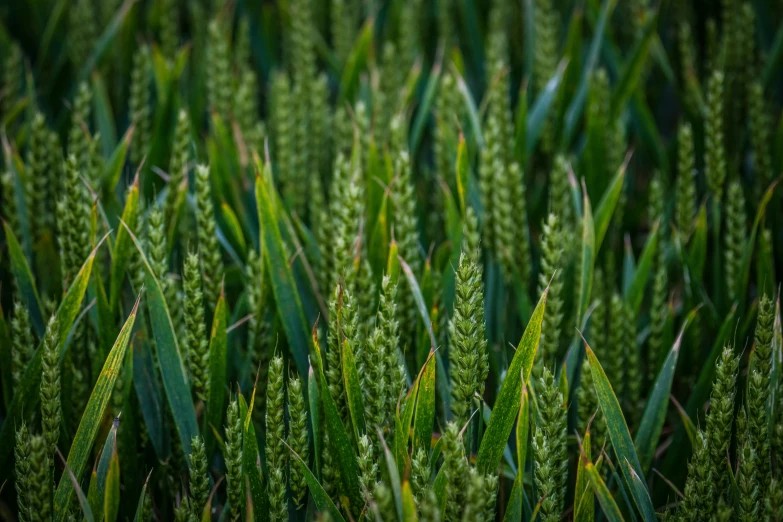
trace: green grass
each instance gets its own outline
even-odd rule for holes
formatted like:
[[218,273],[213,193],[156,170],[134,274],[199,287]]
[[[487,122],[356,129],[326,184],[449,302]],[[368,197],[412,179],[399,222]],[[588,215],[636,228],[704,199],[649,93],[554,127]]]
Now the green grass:
[[23,521],[484,521],[782,521],[783,507],[783,336],[777,275],[783,273],[783,197],[777,187],[783,168],[783,9],[774,2],[615,0],[77,0],[18,0],[0,10],[0,519]]

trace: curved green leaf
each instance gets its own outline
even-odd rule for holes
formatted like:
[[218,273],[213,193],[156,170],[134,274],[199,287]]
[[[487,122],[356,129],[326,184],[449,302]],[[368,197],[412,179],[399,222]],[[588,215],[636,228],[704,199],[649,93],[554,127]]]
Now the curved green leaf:
[[[740,269],[739,278],[736,283],[736,288],[747,289],[750,273],[751,262],[756,241],[756,237],[759,227],[764,216],[768,205],[771,200],[779,180],[775,180],[768,188],[759,202],[750,235],[747,240],[746,247],[744,250]],[[739,299],[740,305],[740,312],[744,311],[745,299]]]
[[361,72],[367,61],[368,54],[371,47],[374,25],[374,20],[370,19],[364,24],[344,65],[340,82],[339,99],[338,103],[342,103],[353,99]]
[[185,453],[189,455],[192,438],[198,434],[198,426],[179,346],[167,304],[161,287],[137,239],[124,222],[123,224],[135,245],[146,271],[147,303],[151,325],[158,356],[158,362],[165,391],[171,409],[182,448]]
[[606,517],[609,522],[624,522],[621,512],[614,499],[605,484],[598,471],[591,462],[587,461],[584,465],[585,474],[586,473],[593,490]]
[[627,163],[625,161],[619,168],[611,183],[603,195],[596,210],[594,219],[595,235],[595,252],[599,251],[606,234],[621,194],[624,184]]
[[5,234],[6,241],[8,245],[11,269],[15,276],[18,284],[19,293],[30,315],[30,319],[38,337],[43,338],[45,328],[40,299],[33,276],[21,246],[8,223],[3,220],[3,227]]
[[364,413],[363,393],[354,355],[351,345],[351,342],[347,339],[343,339],[341,354],[342,365],[345,390],[355,438],[358,440],[366,431]]
[[677,337],[659,373],[651,392],[636,434],[635,445],[643,470],[647,470],[651,464],[665,420],[667,408],[681,343],[687,327],[694,318],[698,309],[691,311],[685,320]]
[[[127,229],[121,226],[117,231],[112,253],[110,273],[110,309],[115,313],[118,306],[122,286],[131,257],[133,243]],[[121,220],[131,228],[136,226],[139,195],[138,176],[128,190]],[[140,289],[133,289],[139,292]]]
[[429,118],[430,107],[434,100],[437,92],[437,88],[441,74],[441,64],[438,60],[433,66],[424,90],[424,93],[419,104],[415,118],[412,126],[409,145],[411,157],[416,157],[417,151],[421,141],[425,124]]
[[220,207],[221,211],[221,215],[226,225],[224,229],[231,243],[237,247],[243,259],[244,259],[247,253],[247,246],[240,223],[235,213],[227,203],[223,202]]
[[574,522],[594,522],[594,493],[585,466],[591,459],[591,435],[588,427],[580,448],[583,454],[578,463],[574,495]]
[[423,449],[428,455],[431,447],[433,425],[435,418],[435,405],[436,395],[435,391],[436,381],[436,360],[434,354],[431,354],[425,363],[417,379],[418,385],[415,410],[413,447],[414,454],[419,448]]
[[305,463],[297,453],[286,444],[291,452],[293,458],[303,473],[315,505],[319,511],[328,513],[332,520],[336,522],[346,522],[337,507]]
[[584,108],[590,78],[598,62],[601,46],[604,40],[604,34],[608,18],[617,2],[616,0],[603,0],[601,9],[583,70],[579,85],[566,113],[565,117],[563,143],[566,149],[570,145],[571,141]]
[[206,413],[202,430],[204,434],[207,455],[211,455],[214,447],[215,440],[213,432],[208,427],[220,427],[223,416],[225,399],[226,379],[227,330],[226,325],[227,317],[225,299],[221,292],[215,308],[209,346],[209,365],[210,371],[209,388],[207,398]]
[[578,312],[576,324],[581,324],[582,320],[587,312],[589,304],[592,288],[592,281],[596,251],[595,230],[591,206],[586,187],[582,182],[583,198],[582,236],[581,251],[579,297],[577,303],[578,307],[577,312]]
[[[68,456],[67,464],[76,479],[81,477],[91,453],[93,444],[101,425],[109,401],[113,392],[115,383],[123,363],[138,309],[139,299],[136,304],[117,338],[106,360],[83,413]],[[71,502],[71,496],[74,491],[74,484],[70,481],[61,480],[54,497],[54,519],[59,522],[65,519]]]
[[402,522],[418,522],[417,511],[415,501],[409,481],[406,480],[402,485],[402,503],[403,511]]
[[300,377],[306,380],[309,366],[308,359],[309,331],[300,299],[282,240],[270,193],[270,189],[264,181],[263,169],[257,161],[258,174],[256,177],[255,192],[259,224],[264,257],[279,315]]
[[659,10],[653,16],[649,16],[646,25],[640,38],[637,42],[632,52],[630,59],[625,65],[618,81],[615,87],[611,102],[610,115],[610,121],[614,121],[618,118],[637,86],[644,70],[644,66],[649,52],[650,45],[656,32]]
[[645,522],[658,522],[646,484],[640,476],[633,469],[627,459],[624,459],[623,465],[624,471],[630,478],[629,486],[634,499],[639,498],[644,500],[641,504],[637,503],[640,509],[642,515]]
[[638,314],[644,296],[644,292],[651,272],[659,239],[660,221],[657,220],[648,238],[629,287],[625,298],[633,310],[634,314]]
[[525,138],[525,142],[526,158],[530,158],[534,151],[549,115],[550,110],[554,104],[558,92],[568,63],[567,61],[562,61],[559,65],[555,73],[539,94],[528,114]]
[[[595,389],[600,407],[605,419],[609,436],[618,459],[628,461],[631,466],[622,466],[622,473],[631,490],[632,496],[637,507],[643,515],[654,511],[646,487],[643,487],[644,495],[636,488],[632,486],[632,471],[639,477],[643,476],[642,468],[640,463],[624,417],[618,401],[605,373],[589,345],[585,341],[585,348],[593,376]],[[655,522],[649,520],[645,517],[645,522]]]
[[477,469],[483,473],[490,473],[495,471],[500,462],[522,401],[522,385],[528,381],[541,335],[541,328],[549,288],[547,287],[542,294],[520,341],[503,382],[497,396],[494,408],[479,448],[476,464]]
[[[317,338],[317,329],[313,327],[314,370],[320,385],[320,392],[323,403],[324,423],[329,440],[329,446],[326,450],[331,452],[337,468],[342,486],[341,491],[345,498],[346,507],[357,516],[364,504],[361,494],[361,487],[359,481],[359,469],[354,450],[347,432],[338,412],[334,399],[329,391],[328,386],[323,370],[323,364]],[[314,493],[312,485],[310,493]]]
[[[80,309],[89,282],[97,247],[87,259],[76,276],[58,308],[57,314],[60,326],[59,344],[60,348],[60,360],[64,356],[66,348],[66,341]],[[42,342],[38,347],[32,357],[17,387],[5,419],[15,419],[22,418],[30,414],[38,403],[42,364]],[[0,477],[7,477],[13,467],[8,465],[8,458],[12,455],[15,437],[15,428],[13,422],[4,422],[0,431]]]

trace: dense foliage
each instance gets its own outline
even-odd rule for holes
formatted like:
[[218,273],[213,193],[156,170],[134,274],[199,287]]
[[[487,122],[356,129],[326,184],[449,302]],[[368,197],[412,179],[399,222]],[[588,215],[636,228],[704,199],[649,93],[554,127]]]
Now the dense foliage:
[[614,0],[16,0],[0,5],[0,136],[2,140],[0,286],[0,519],[23,521],[105,520],[416,521],[782,521],[783,510],[783,339],[777,275],[783,270],[783,199],[775,184],[783,168],[783,10],[777,2]]

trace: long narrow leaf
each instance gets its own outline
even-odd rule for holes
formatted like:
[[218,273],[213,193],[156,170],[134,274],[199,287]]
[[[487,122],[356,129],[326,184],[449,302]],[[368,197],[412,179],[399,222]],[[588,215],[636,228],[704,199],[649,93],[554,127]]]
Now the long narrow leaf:
[[583,466],[595,494],[607,519],[611,522],[623,522],[624,520],[619,508],[613,498],[602,478],[597,470],[591,462],[588,462]]
[[676,340],[673,345],[658,375],[643,414],[642,419],[636,434],[635,446],[638,453],[643,470],[647,470],[652,460],[665,420],[668,401],[670,394],[678,357],[682,340],[688,325],[692,322],[698,309],[691,312],[684,322]]
[[660,222],[656,221],[652,231],[646,243],[627,293],[625,297],[635,314],[638,314],[652,267],[659,239],[659,226]]
[[278,224],[267,185],[262,175],[263,170],[257,161],[258,174],[256,177],[255,192],[263,251],[267,270],[281,321],[300,377],[306,379],[308,371],[308,356],[309,332],[300,299],[282,241]]
[[541,335],[541,329],[549,286],[542,294],[522,337],[517,348],[495,402],[495,407],[492,413],[479,449],[476,466],[483,473],[494,472],[499,464],[501,459],[520,407],[522,399],[522,385],[528,381]]
[[[81,477],[91,453],[92,447],[99,429],[123,362],[137,313],[139,301],[138,300],[121,331],[105,362],[82,416],[67,459],[67,464],[77,479]],[[67,514],[74,488],[74,484],[70,481],[61,481],[54,496],[54,518],[57,522],[64,520]]]
[[8,245],[12,271],[16,278],[20,295],[24,304],[29,312],[31,321],[38,337],[42,339],[45,327],[40,299],[31,270],[24,254],[21,246],[8,223],[4,221],[3,225],[6,241]]
[[207,455],[211,455],[214,447],[215,439],[211,427],[220,427],[224,409],[225,395],[227,343],[226,314],[225,298],[221,293],[215,308],[209,346],[209,365],[210,371],[209,388],[207,397],[206,414],[204,420],[205,426],[201,429],[205,436],[205,443]]
[[[600,407],[605,419],[609,436],[615,453],[620,460],[627,460],[631,466],[622,466],[622,472],[626,482],[630,486],[632,482],[632,472],[639,476],[643,476],[642,468],[618,401],[605,373],[589,345],[585,342],[585,348],[593,376],[595,389]],[[645,495],[641,495],[638,489],[631,487],[631,491],[635,504],[643,515],[654,511],[645,485],[644,491]]]
[[158,356],[158,362],[166,394],[173,416],[177,433],[184,452],[189,455],[192,438],[198,434],[198,428],[195,411],[192,402],[179,346],[163,291],[137,239],[124,222],[123,224],[135,245],[144,267],[146,271],[147,301],[148,310]]
[[[67,339],[80,308],[87,288],[95,258],[96,250],[93,250],[74,279],[69,289],[58,308],[57,315],[60,326],[59,344],[60,348],[60,360],[64,356]],[[38,403],[42,363],[42,342],[33,355],[17,387],[7,414],[6,419],[17,419],[21,418],[34,409]],[[0,431],[0,477],[4,478],[8,476],[13,466],[8,466],[8,458],[12,455],[15,436],[14,422],[4,422]]]

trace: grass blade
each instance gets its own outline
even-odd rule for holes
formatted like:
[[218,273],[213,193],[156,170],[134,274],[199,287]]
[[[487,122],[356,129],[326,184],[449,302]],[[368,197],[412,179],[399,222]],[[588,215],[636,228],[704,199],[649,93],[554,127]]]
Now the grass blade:
[[[68,456],[67,465],[75,477],[81,477],[91,453],[92,448],[114,388],[115,383],[123,362],[138,309],[138,298],[136,304],[119,334],[105,362],[82,416]],[[74,489],[73,481],[61,481],[54,496],[54,519],[59,522],[65,519]]]
[[137,506],[136,512],[134,518],[134,522],[142,522],[144,519],[144,503],[146,492],[152,472],[152,470],[150,470],[141,492]]
[[416,506],[415,501],[409,481],[406,480],[402,485],[402,505],[403,509],[402,522],[418,522]]
[[614,121],[617,119],[636,88],[642,75],[653,37],[656,33],[659,10],[654,15],[649,17],[646,25],[640,38],[637,42],[632,52],[630,59],[625,65],[614,90],[614,94],[611,101],[610,116],[610,121]]
[[215,441],[214,435],[210,426],[217,428],[221,425],[224,409],[226,382],[227,324],[225,297],[221,294],[215,308],[209,346],[209,361],[210,375],[206,409],[202,431],[205,437],[206,452],[208,456],[212,454]]
[[[335,403],[329,391],[327,382],[323,370],[323,364],[317,338],[317,328],[313,327],[314,368],[320,387],[320,392],[323,403],[324,417],[324,423],[331,447],[326,450],[332,452],[342,485],[342,493],[345,497],[345,504],[356,517],[364,504],[361,495],[361,490],[359,480],[359,469],[355,454],[346,429],[340,417]],[[312,486],[310,492],[314,492]]]
[[522,386],[528,381],[541,335],[541,329],[548,291],[548,286],[541,296],[517,348],[495,402],[495,406],[488,424],[478,452],[476,467],[483,473],[490,473],[495,471],[500,462],[515,420],[518,414],[522,400]]
[[156,454],[161,461],[168,457],[168,448],[164,444],[163,421],[163,392],[160,388],[160,383],[157,372],[149,341],[143,335],[137,335],[133,343],[133,387],[136,392],[142,418],[148,433],[149,439]]
[[638,314],[644,296],[644,292],[651,272],[658,242],[660,221],[656,221],[652,231],[648,238],[629,287],[625,298],[633,310],[634,314]]
[[195,413],[177,339],[167,304],[161,287],[137,239],[127,226],[123,223],[135,245],[146,271],[147,303],[151,325],[158,356],[158,362],[167,398],[172,411],[177,431],[183,451],[187,454],[191,453],[190,446],[193,437],[198,434],[198,427]]
[[[110,308],[112,312],[116,312],[120,298],[120,293],[131,257],[132,249],[132,241],[127,229],[121,226],[118,230],[113,247],[110,272]],[[135,227],[139,198],[139,193],[138,178],[136,178],[133,184],[129,189],[122,214],[121,221]],[[138,291],[141,289],[133,289]]]
[[544,88],[539,94],[529,112],[526,127],[525,143],[526,159],[532,156],[544,127],[548,119],[549,112],[554,103],[562,81],[566,69],[568,65],[568,61],[562,61],[559,65],[556,72],[547,83]]
[[[765,215],[766,209],[774,194],[774,191],[778,183],[776,179],[768,188],[759,202],[750,235],[747,240],[746,246],[743,253],[739,277],[736,288],[747,289],[750,273],[751,262],[753,255],[754,247],[756,243],[756,238],[760,224]],[[744,312],[745,299],[739,299],[740,307],[740,312]]]
[[[643,476],[642,468],[640,463],[624,417],[618,401],[605,373],[589,345],[585,341],[585,347],[593,375],[595,389],[600,407],[606,421],[607,428],[611,442],[618,459],[628,461],[631,465],[622,467],[622,472],[625,480],[631,488],[631,492],[637,507],[643,515],[654,512],[646,487],[642,487],[644,495],[636,488],[632,486],[632,472],[639,476]],[[654,522],[655,518],[651,521],[645,517],[645,522]]]
[[258,217],[265,261],[279,315],[301,379],[307,378],[309,364],[308,359],[308,328],[300,299],[282,241],[270,194],[270,189],[264,181],[263,170],[257,160],[256,164],[258,172],[255,185],[256,203],[258,207]]
[[596,210],[594,219],[595,235],[595,252],[599,251],[606,234],[621,194],[624,185],[627,162],[624,162],[619,168],[611,183],[603,195]]
[[339,97],[338,104],[353,100],[358,84],[362,69],[365,67],[371,47],[374,27],[374,20],[370,19],[363,26],[351,50],[343,70],[340,82]]
[[694,319],[698,309],[691,311],[685,320],[677,337],[658,375],[643,414],[636,436],[635,445],[643,470],[648,470],[655,452],[665,420],[667,408],[678,357],[682,340],[688,325]]
[[410,152],[412,157],[415,157],[422,138],[425,124],[429,118],[429,110],[435,98],[441,73],[441,63],[438,61],[434,64],[431,72],[424,90],[424,94],[418,107],[416,117],[413,124],[410,137]]
[[[93,250],[75,278],[58,309],[57,314],[60,325],[60,360],[64,356],[66,348],[66,341],[77,316],[87,289],[95,258],[96,250]],[[40,343],[25,371],[19,383],[10,406],[7,412],[6,419],[19,419],[34,409],[38,403],[42,362],[42,343]],[[8,465],[8,458],[12,455],[15,436],[15,427],[13,422],[4,422],[0,431],[0,477],[6,477],[13,466]]]
[[336,522],[346,522],[337,507],[305,463],[298,454],[286,444],[291,452],[293,458],[303,473],[314,502],[317,508],[321,512],[328,513],[331,519]]
[[[106,162],[101,175],[101,181],[104,198],[113,193],[119,182],[126,162],[127,155],[132,139],[134,128],[129,127],[122,139],[116,146]],[[137,180],[134,180],[134,185],[138,186]]]
[[107,522],[114,522],[117,518],[119,512],[120,494],[120,474],[119,459],[116,442],[116,421],[113,429],[115,430],[115,441],[112,446],[111,456],[109,462],[103,495],[103,506],[104,520]]
[[530,429],[530,402],[527,387],[523,382],[520,401],[521,400],[515,436],[516,437],[517,457],[517,469],[519,475],[523,475],[527,458],[527,451]]
[[[70,467],[65,462],[65,470],[68,476],[68,481],[63,476],[61,479],[60,484],[69,483],[76,493],[78,502],[84,516],[84,522],[94,522],[94,517],[88,500],[80,486],[78,481]],[[62,458],[61,453],[60,456]]]
[[343,339],[341,354],[345,391],[354,432],[355,440],[359,440],[360,436],[366,432],[364,413],[365,412],[360,378],[357,370],[355,357],[349,339]]
[[588,427],[580,447],[583,454],[578,463],[575,487],[574,492],[574,522],[594,522],[594,493],[585,466],[591,459],[591,435]]
[[604,38],[607,21],[618,0],[603,0],[595,31],[591,43],[578,88],[566,112],[565,118],[563,142],[565,149],[569,146],[584,108],[585,101],[587,96],[589,81],[598,62],[599,55]]
[[657,519],[647,487],[646,483],[643,480],[633,469],[626,458],[622,464],[631,480],[629,485],[634,499],[638,498],[645,499],[639,506],[644,520],[646,522],[656,522]]
[[136,1],[137,0],[125,0],[104,31],[101,36],[97,41],[91,55],[83,65],[78,74],[78,80],[74,82],[75,86],[87,80],[93,70],[107,51],[110,45],[123,25],[125,18]]
[[581,259],[579,295],[576,324],[580,324],[586,313],[588,308],[592,289],[592,282],[595,258],[596,254],[595,231],[591,205],[586,188],[583,181],[582,185],[583,195],[583,203]]
[[35,283],[32,273],[21,246],[8,223],[4,221],[3,225],[6,241],[8,245],[11,269],[18,283],[19,294],[28,310],[32,324],[39,338],[43,337],[45,328],[40,298]]
[[421,447],[428,455],[431,447],[432,431],[435,416],[435,405],[436,395],[435,391],[436,381],[436,360],[433,353],[428,358],[418,378],[418,389],[416,397],[413,449],[414,453]]
[[588,461],[584,465],[585,474],[586,473],[593,490],[606,517],[609,522],[623,522],[624,520],[619,508],[599,473],[592,463]]

